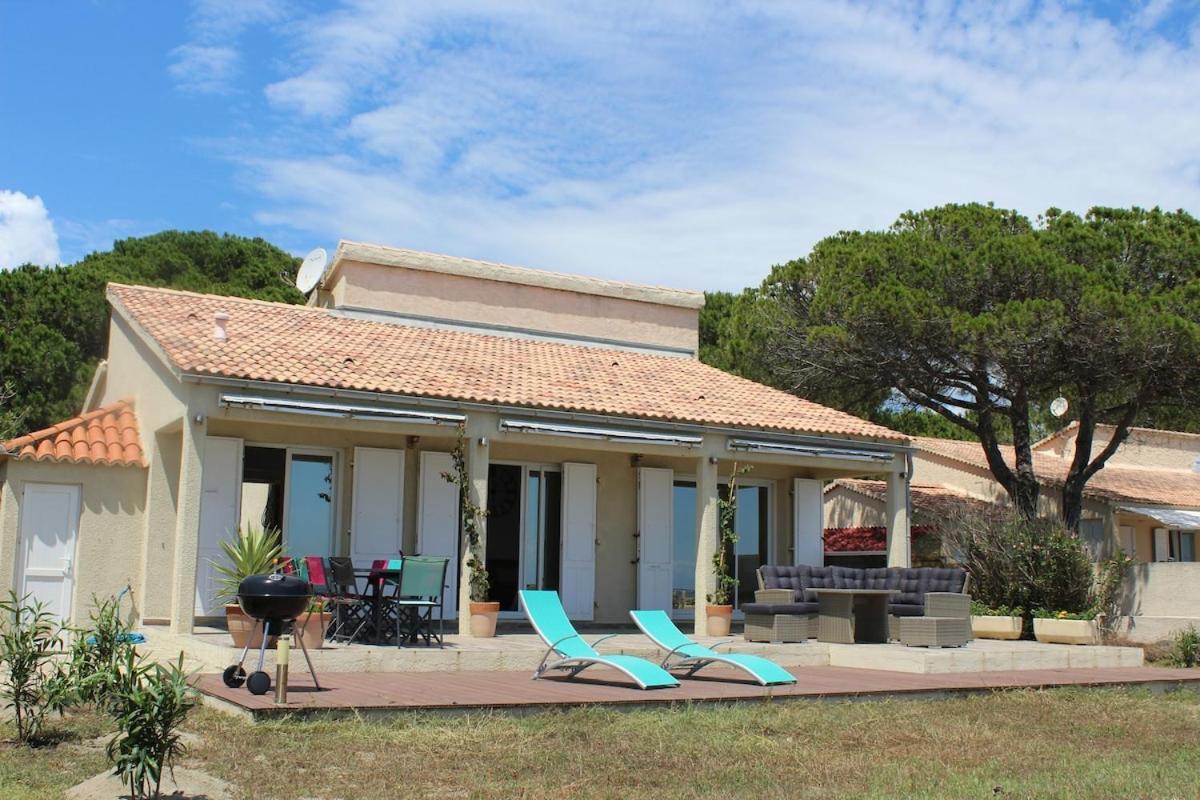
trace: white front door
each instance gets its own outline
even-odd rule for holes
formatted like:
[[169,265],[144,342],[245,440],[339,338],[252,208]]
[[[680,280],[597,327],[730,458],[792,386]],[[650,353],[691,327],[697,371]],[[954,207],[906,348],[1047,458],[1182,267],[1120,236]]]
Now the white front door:
[[21,508],[22,568],[19,583],[19,593],[43,604],[48,611],[65,620],[70,618],[73,587],[73,570],[80,513],[80,487],[73,485],[26,483],[23,490]]
[[673,511],[674,473],[671,469],[649,468],[638,468],[638,565],[637,608],[643,610],[664,610],[670,612],[672,607],[673,567]]
[[459,492],[457,486],[444,479],[442,474],[452,472],[454,468],[452,454],[444,452],[427,451],[420,453],[420,462],[418,506],[417,549],[419,555],[448,559],[443,599],[445,618],[453,620],[457,615],[459,553]]
[[202,468],[202,494],[198,537],[195,615],[200,616],[219,616],[223,608],[217,597],[219,576],[214,567],[214,563],[225,564],[227,560],[221,547],[221,542],[234,540],[239,534],[240,506],[240,491],[242,476],[242,440],[236,438],[206,437]]

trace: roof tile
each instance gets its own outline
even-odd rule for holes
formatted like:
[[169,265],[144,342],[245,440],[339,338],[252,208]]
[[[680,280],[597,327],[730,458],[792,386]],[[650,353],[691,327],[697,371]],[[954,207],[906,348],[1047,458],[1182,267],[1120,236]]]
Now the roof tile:
[[26,460],[123,466],[146,466],[138,432],[138,424],[133,402],[129,400],[122,400],[29,434],[13,439],[0,445],[0,452],[20,460]]
[[[540,409],[549,409],[678,422],[906,442],[908,437],[867,421],[721,371],[693,359],[495,335],[348,318],[326,309],[115,284],[109,286],[109,299],[156,342],[173,365],[187,373]],[[213,314],[229,313],[227,340],[213,339]]]

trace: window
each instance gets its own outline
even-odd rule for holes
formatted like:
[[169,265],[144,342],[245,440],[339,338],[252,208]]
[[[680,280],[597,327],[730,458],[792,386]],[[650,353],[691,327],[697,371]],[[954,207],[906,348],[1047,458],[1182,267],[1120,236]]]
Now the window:
[[256,445],[246,445],[244,449],[241,502],[241,522],[243,529],[252,528],[282,530],[284,552],[291,556],[328,555],[334,554],[335,506],[335,480],[334,453],[303,449]]
[[[752,483],[742,480],[738,490],[738,505],[735,518],[735,530],[738,536],[736,550],[731,559],[739,583],[735,605],[753,601],[753,593],[757,588],[756,569],[773,560],[770,483]],[[696,483],[689,480],[677,480],[674,485],[673,544],[673,580],[672,605],[674,609],[689,609],[695,607],[696,513]],[[722,483],[720,490],[723,498],[728,496],[728,486]]]
[[1195,531],[1171,530],[1170,535],[1170,542],[1169,561],[1196,562],[1196,556]]

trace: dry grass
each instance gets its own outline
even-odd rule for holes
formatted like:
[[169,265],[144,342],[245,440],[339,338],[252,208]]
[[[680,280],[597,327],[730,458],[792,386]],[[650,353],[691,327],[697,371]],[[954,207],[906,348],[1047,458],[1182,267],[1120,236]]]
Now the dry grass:
[[[582,710],[517,717],[487,714],[448,718],[406,717],[379,724],[351,721],[248,723],[209,711],[198,712],[188,727],[202,738],[184,763],[232,781],[254,798],[545,797],[963,798],[967,797],[1062,798],[1196,797],[1200,787],[1200,695],[1188,690],[1161,696],[1139,691],[1052,690],[1015,692],[940,701],[739,704],[731,707],[627,712]],[[46,769],[77,744],[33,751],[0,751],[0,797],[55,797]],[[55,785],[61,788],[103,767],[93,761],[71,765]]]

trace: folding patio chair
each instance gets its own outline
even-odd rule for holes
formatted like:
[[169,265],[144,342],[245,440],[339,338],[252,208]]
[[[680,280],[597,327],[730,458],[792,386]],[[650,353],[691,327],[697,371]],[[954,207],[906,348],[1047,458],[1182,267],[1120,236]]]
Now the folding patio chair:
[[334,623],[328,634],[330,640],[348,643],[354,641],[363,627],[370,619],[370,605],[366,598],[359,591],[352,560],[345,557],[330,557],[327,579],[330,592],[329,600],[334,612]]
[[633,609],[630,614],[637,627],[661,649],[668,653],[660,665],[667,670],[683,669],[687,671],[684,677],[690,677],[703,668],[712,664],[723,664],[734,667],[746,673],[761,685],[793,684],[797,681],[794,676],[770,660],[750,654],[720,653],[711,648],[698,644],[681,632],[665,611],[659,610],[638,611]]
[[[551,670],[565,670],[571,679],[588,667],[596,665],[608,666],[623,673],[635,682],[641,689],[676,687],[680,684],[674,677],[657,665],[644,659],[626,655],[601,655],[594,648],[596,644],[615,635],[602,636],[590,645],[577,633],[568,618],[556,591],[544,590],[520,590],[518,594],[521,606],[535,630],[548,648],[532,678],[538,679]],[[550,662],[551,655],[557,655],[559,660]]]
[[[439,648],[443,647],[445,577],[449,559],[429,557],[405,557],[395,600],[389,601],[396,606],[396,638],[398,647],[407,639],[415,642],[418,637],[423,637],[427,646],[436,638]],[[432,610],[439,609],[439,627],[435,634],[432,624]],[[408,621],[408,631],[402,635],[401,628],[404,621]]]

